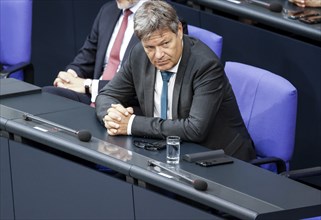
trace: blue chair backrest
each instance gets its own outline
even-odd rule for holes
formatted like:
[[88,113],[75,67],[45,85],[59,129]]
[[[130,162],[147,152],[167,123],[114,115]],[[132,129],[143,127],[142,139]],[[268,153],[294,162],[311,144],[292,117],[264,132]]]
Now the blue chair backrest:
[[189,25],[188,26],[188,35],[189,35],[200,40],[213,50],[216,55],[220,58],[221,57],[223,42],[223,37],[217,34],[201,28],[195,26]]
[[[31,56],[31,38],[32,16],[32,0],[0,0],[0,64],[5,68],[9,67],[16,64],[23,62],[30,62]],[[23,79],[23,75],[22,72],[11,75],[15,78]]]
[[294,148],[295,136],[297,105],[297,90],[291,83],[282,77],[260,68],[236,62],[226,62],[225,67],[225,71],[234,91],[242,117],[255,145],[258,157],[277,157],[283,159],[286,163],[289,171],[289,162],[292,156]]

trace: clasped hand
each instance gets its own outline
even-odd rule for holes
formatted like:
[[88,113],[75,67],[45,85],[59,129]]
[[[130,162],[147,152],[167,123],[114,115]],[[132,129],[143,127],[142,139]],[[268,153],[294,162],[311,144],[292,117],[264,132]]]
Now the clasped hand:
[[109,135],[127,135],[127,129],[129,120],[131,116],[134,112],[132,107],[128,107],[126,108],[120,104],[112,104],[110,108],[107,111],[107,113],[103,119],[105,127],[107,128],[107,131]]
[[54,86],[68,89],[81,93],[85,93],[84,82],[85,79],[78,77],[78,75],[72,70],[68,70],[67,72],[63,71],[60,71],[57,77],[54,82]]

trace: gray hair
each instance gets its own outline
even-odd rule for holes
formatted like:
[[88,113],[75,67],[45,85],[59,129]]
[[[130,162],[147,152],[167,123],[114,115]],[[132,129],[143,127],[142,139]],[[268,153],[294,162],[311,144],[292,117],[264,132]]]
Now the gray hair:
[[152,33],[158,30],[163,30],[167,29],[171,30],[175,35],[178,31],[179,19],[175,10],[173,7],[164,1],[158,0],[151,0],[146,2],[136,11],[134,18],[134,31],[137,37],[141,40],[148,39]]

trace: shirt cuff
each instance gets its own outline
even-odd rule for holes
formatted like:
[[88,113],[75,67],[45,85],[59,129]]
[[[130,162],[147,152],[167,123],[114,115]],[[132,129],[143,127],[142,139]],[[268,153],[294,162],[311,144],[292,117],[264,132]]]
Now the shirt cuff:
[[131,115],[131,116],[128,122],[127,130],[127,134],[130,135],[131,135],[131,130],[133,121],[135,117],[135,115]]
[[92,81],[91,94],[91,102],[92,102],[94,103],[98,94],[99,82],[99,80],[95,79]]

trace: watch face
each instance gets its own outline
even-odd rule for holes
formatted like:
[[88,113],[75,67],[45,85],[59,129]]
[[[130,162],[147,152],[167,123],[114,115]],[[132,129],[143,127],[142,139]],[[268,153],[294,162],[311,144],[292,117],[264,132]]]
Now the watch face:
[[84,81],[85,93],[88,94],[90,93],[90,90],[89,89],[92,83],[92,80],[91,79],[87,79]]
[[89,88],[89,86],[87,85],[85,85],[85,93],[88,94],[90,93]]

